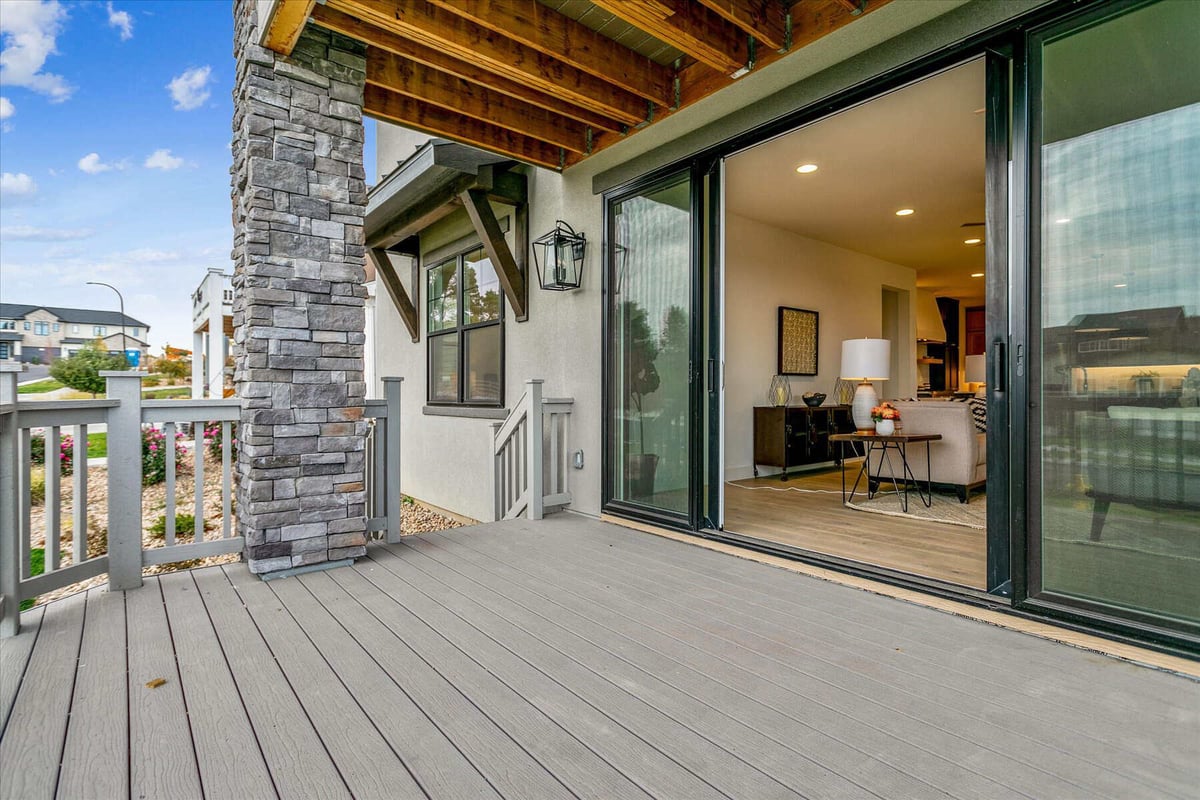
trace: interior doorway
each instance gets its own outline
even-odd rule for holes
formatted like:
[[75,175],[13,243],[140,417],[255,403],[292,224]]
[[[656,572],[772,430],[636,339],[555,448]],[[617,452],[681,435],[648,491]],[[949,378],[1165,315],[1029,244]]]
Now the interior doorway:
[[[729,156],[724,164],[724,284],[723,531],[776,546],[979,591],[988,590],[986,386],[981,361],[985,338],[968,338],[968,315],[987,303],[987,65],[981,57]],[[839,442],[836,436],[857,430],[850,403],[862,374],[846,375],[844,342],[865,339],[887,341],[887,352],[869,377],[878,397],[899,409],[901,432],[915,438],[903,450],[875,456],[862,476],[864,442]],[[890,473],[904,480],[878,483]],[[845,498],[857,476],[857,493]]]

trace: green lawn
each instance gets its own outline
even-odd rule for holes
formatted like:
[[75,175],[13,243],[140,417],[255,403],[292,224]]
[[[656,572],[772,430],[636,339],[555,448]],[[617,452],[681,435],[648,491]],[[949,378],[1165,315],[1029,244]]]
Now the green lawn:
[[18,394],[35,394],[48,392],[63,388],[64,385],[53,379],[48,378],[37,382],[22,386],[17,387]]
[[88,458],[97,458],[106,456],[107,446],[107,432],[89,433],[88,438],[88,445],[87,452]]
[[190,386],[171,386],[158,389],[151,389],[143,390],[143,399],[165,399],[188,398],[192,395]]

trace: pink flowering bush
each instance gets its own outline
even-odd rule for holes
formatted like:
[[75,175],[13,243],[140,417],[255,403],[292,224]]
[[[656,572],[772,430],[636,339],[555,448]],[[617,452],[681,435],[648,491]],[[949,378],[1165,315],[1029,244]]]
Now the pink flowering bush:
[[[71,475],[73,471],[74,446],[73,437],[63,434],[60,438],[60,450],[58,457],[61,475]],[[35,435],[30,435],[30,460],[33,465],[42,465],[46,464],[45,441],[44,435]]]
[[[168,444],[165,434],[161,429],[146,425],[142,430],[142,458],[143,484],[148,486],[164,482],[166,478],[167,450]],[[175,459],[177,466],[185,453],[182,442],[183,434],[177,431],[173,444],[175,451]]]
[[[223,441],[222,436],[222,422],[213,422],[205,425],[203,434],[205,447],[209,455],[214,461],[219,462],[222,456]],[[237,423],[232,421],[230,434],[231,448],[231,459],[236,461],[237,455]]]

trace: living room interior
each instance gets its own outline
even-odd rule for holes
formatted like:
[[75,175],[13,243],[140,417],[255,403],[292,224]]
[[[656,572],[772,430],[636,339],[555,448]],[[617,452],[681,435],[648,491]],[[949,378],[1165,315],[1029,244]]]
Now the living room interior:
[[[986,470],[984,376],[985,71],[977,59],[728,157],[725,167],[725,277],[724,530],[730,533],[977,590],[986,589]],[[898,451],[872,457],[871,475],[917,477],[896,487],[886,478],[870,498],[865,474],[847,505],[842,502],[863,465],[862,443],[829,441],[829,435],[857,430],[849,404],[865,376],[881,401],[894,402],[904,434],[935,433],[940,440],[906,443],[907,473]],[[865,343],[877,365],[851,368],[850,361]],[[918,493],[933,478],[929,508]]]

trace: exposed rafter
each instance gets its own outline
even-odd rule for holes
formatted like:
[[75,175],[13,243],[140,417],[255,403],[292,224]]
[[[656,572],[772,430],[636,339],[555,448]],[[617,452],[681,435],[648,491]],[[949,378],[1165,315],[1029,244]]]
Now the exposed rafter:
[[650,116],[647,101],[602,79],[483,27],[471,21],[424,2],[400,3],[383,0],[326,0],[330,8],[352,15],[391,32],[435,49],[441,49],[453,57],[478,64],[511,80],[526,83],[534,88],[631,125],[641,122]]
[[401,95],[378,86],[368,85],[364,93],[364,113],[372,117],[500,154],[521,161],[557,170],[578,160],[578,156],[573,156],[558,147],[452,111]]
[[598,6],[656,38],[673,46],[724,74],[729,75],[744,67],[749,60],[748,38],[746,34],[711,10],[691,0],[592,0]]
[[[539,3],[526,0],[429,0],[432,4],[465,18],[490,31],[497,33],[660,105],[673,104],[673,73],[670,68],[660,65],[586,26]],[[641,5],[644,0],[639,0],[628,5]]]
[[625,128],[623,123],[561,100],[551,95],[532,88],[526,83],[511,80],[470,62],[455,58],[438,49],[431,48],[330,8],[326,5],[318,5],[313,9],[312,20],[323,27],[477,85],[483,86],[498,93],[544,108],[551,108],[561,114],[600,131],[619,133]]
[[290,55],[297,42],[308,19],[313,10],[316,0],[278,0],[270,9],[270,17],[266,20],[260,20],[261,44],[265,47],[283,55]]
[[786,43],[786,13],[784,5],[780,0],[698,0],[705,6],[742,30],[751,35],[768,48],[782,51]]
[[506,129],[581,154],[586,152],[588,139],[586,125],[522,101],[513,99],[480,86],[370,46],[367,53],[367,84],[378,86]]

